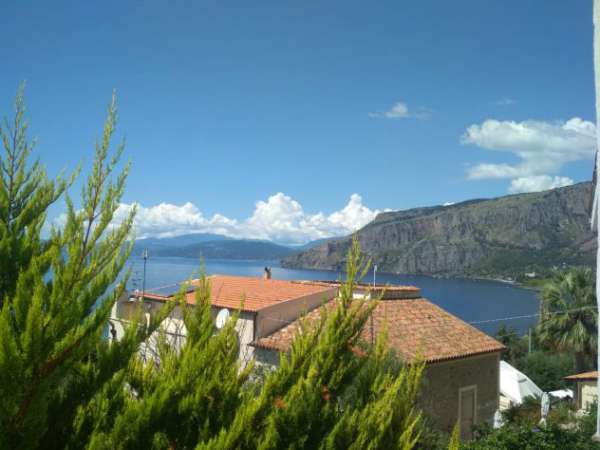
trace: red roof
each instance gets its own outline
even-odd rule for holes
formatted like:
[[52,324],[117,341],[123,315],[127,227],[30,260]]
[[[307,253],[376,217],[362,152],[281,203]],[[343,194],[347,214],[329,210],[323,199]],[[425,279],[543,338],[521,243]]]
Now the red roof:
[[[213,275],[208,277],[211,289],[211,305],[219,307],[237,309],[243,304],[242,310],[254,312],[266,307],[290,300],[321,293],[324,301],[331,299],[337,290],[331,286],[326,286],[320,283],[303,282],[225,275]],[[149,299],[160,300],[166,300],[172,298],[146,292],[145,297]],[[186,293],[186,303],[195,304],[195,291]],[[197,284],[199,280],[193,280],[192,285]]]
[[[373,313],[373,328],[375,336],[387,324],[390,345],[397,353],[399,357],[406,361],[413,361],[418,358],[430,363],[501,351],[505,348],[501,343],[434,304],[423,298],[405,300],[381,300]],[[255,346],[280,351],[287,351],[301,323],[297,320],[272,334],[257,340]],[[306,318],[308,324],[320,318],[321,308],[309,312]],[[370,321],[362,332],[363,339],[370,341]],[[331,307],[335,304],[331,302],[327,305]]]
[[572,375],[563,378],[566,380],[571,381],[590,381],[597,380],[598,378],[598,371],[591,371],[589,372],[588,372]]

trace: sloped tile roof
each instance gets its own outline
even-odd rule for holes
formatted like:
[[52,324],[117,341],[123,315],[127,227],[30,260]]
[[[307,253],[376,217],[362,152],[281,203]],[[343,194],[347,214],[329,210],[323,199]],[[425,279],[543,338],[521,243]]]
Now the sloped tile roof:
[[598,371],[592,371],[588,372],[571,375],[563,378],[566,380],[571,381],[588,381],[597,380],[598,378]]
[[[375,337],[387,324],[390,346],[395,350],[399,357],[408,362],[420,359],[430,363],[501,351],[505,348],[501,343],[434,304],[423,298],[405,300],[381,300],[373,312],[373,329]],[[258,339],[255,345],[263,348],[287,352],[300,325],[298,320],[268,336]],[[308,325],[320,317],[321,309],[317,308],[308,313],[305,318]],[[362,336],[367,342],[371,342],[371,325],[369,320],[362,332]],[[325,307],[332,307],[335,302],[329,302]]]
[[[246,311],[255,312],[263,308],[287,301],[315,294],[322,294],[324,301],[331,299],[337,291],[336,287],[324,285],[320,283],[302,282],[227,275],[213,275],[208,277],[211,288],[211,304],[217,307],[239,309]],[[168,300],[173,296],[162,296],[146,292],[145,297],[154,300]],[[186,303],[195,305],[195,292],[191,290],[186,295]],[[199,280],[193,280],[192,285],[197,284]]]

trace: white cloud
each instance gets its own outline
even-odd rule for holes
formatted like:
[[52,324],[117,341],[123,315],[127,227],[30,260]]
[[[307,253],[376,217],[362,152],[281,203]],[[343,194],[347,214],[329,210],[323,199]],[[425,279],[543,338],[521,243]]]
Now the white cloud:
[[455,204],[455,202],[448,201],[448,202],[443,203],[442,207],[443,206],[446,207],[451,206]]
[[508,192],[513,193],[536,192],[570,185],[575,182],[570,177],[542,175],[538,175],[536,176],[522,177],[516,178],[512,180]]
[[529,186],[533,191],[542,186],[555,187],[573,181],[565,177],[557,176],[564,165],[579,160],[593,158],[595,150],[595,124],[576,117],[564,122],[523,121],[523,122],[487,120],[482,123],[469,126],[461,139],[461,143],[475,145],[484,149],[513,154],[519,158],[520,162],[516,164],[500,164],[482,163],[469,168],[467,172],[467,178],[472,180],[491,179],[513,179],[510,192],[522,192]]
[[[237,227],[237,222],[219,214],[215,214],[210,218],[206,218],[194,204],[188,202],[182,205],[163,203],[150,207],[145,207],[136,203],[137,211],[134,225],[137,238],[152,237],[169,237],[194,232],[208,232],[229,235]],[[124,219],[134,204],[126,204],[122,203],[117,210],[114,221],[117,223]]]
[[[148,208],[138,204],[135,222],[136,238],[155,237],[167,237],[190,233],[215,233],[238,238],[263,239],[289,243],[303,243],[316,239],[350,234],[370,222],[380,211],[370,209],[363,204],[360,195],[353,193],[347,204],[341,209],[327,215],[321,212],[312,214],[306,213],[300,203],[283,193],[277,193],[266,200],[257,202],[253,214],[246,219],[241,221],[216,214],[211,217],[204,216],[197,206],[189,202],[182,205],[163,203]],[[122,220],[134,204],[121,204],[115,218],[115,222]]]
[[408,105],[404,102],[396,102],[389,110],[382,112],[372,112],[367,115],[372,118],[402,119],[404,118],[427,119],[431,116],[432,111],[427,108],[421,107],[414,111],[409,111]]

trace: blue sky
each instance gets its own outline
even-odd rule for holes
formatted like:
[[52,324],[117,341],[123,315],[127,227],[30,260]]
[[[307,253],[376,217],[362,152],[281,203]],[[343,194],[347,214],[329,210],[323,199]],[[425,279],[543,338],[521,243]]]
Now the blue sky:
[[89,161],[112,90],[117,89],[119,104],[119,135],[127,138],[126,156],[134,162],[123,206],[139,202],[138,235],[166,235],[194,231],[214,231],[235,235],[297,242],[346,232],[369,221],[377,211],[427,205],[541,189],[590,179],[592,170],[594,105],[591,0],[482,0],[382,2],[304,2],[12,2],[4,5],[0,21],[0,84],[1,112],[8,114],[19,81],[26,80],[31,135],[38,138],[37,152],[51,174]]

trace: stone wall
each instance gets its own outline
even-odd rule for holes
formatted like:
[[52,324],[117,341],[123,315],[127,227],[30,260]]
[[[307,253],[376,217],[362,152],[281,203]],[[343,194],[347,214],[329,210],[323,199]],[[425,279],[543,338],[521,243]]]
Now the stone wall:
[[476,386],[476,423],[487,422],[491,424],[499,402],[499,353],[494,353],[455,360],[446,362],[430,364],[426,367],[419,397],[419,404],[425,412],[441,430],[451,432],[458,419],[459,411],[459,389],[471,386]]
[[[424,377],[419,393],[418,404],[440,430],[451,432],[459,417],[459,389],[471,386],[476,386],[476,423],[488,422],[492,425],[494,414],[499,406],[499,354],[495,353],[428,365],[424,372]],[[276,368],[279,363],[279,351],[257,348],[254,353],[257,364]]]

